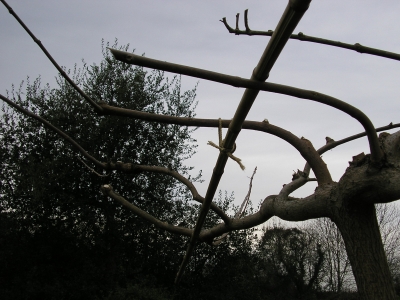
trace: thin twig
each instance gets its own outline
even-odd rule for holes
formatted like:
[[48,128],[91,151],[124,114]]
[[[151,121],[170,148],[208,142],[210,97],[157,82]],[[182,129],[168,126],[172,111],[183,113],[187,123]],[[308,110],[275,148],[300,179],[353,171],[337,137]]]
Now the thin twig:
[[244,214],[247,208],[248,204],[250,200],[250,198],[252,187],[253,179],[256,173],[257,169],[257,167],[255,167],[255,168],[252,175],[250,179],[249,188],[248,192],[243,202],[242,203],[240,208],[239,211],[235,214],[235,218],[241,218]]
[[[315,37],[306,35],[300,31],[298,34],[291,34],[290,39],[315,43],[337,47],[358,52],[391,59],[395,60],[400,61],[400,54],[383,50],[378,49],[365,46],[358,43],[352,44]],[[246,8],[244,21],[246,30],[240,30],[237,25],[235,30],[227,23],[226,17],[220,20],[225,26],[230,33],[234,33],[235,35],[264,36],[272,36],[274,32],[273,30],[263,31],[257,31],[249,29],[248,20],[248,11]],[[238,20],[236,20],[236,25],[238,22]]]
[[100,177],[107,177],[111,174],[106,174],[104,175],[100,174],[94,170],[94,169],[90,167],[78,156],[79,157],[77,157],[79,161],[83,163],[90,171]]
[[15,12],[6,2],[5,0],[0,0],[8,10],[10,14],[14,16],[14,17],[31,37],[33,40],[40,48],[43,52],[56,68],[59,72],[72,87],[86,100],[92,105],[97,112],[101,112],[102,108],[76,85],[75,83],[58,64],[43,45],[41,41],[38,39],[36,37],[24,23]]
[[[252,189],[252,185],[253,179],[257,169],[257,167],[255,167],[255,168],[252,175],[250,179],[249,188],[248,192],[241,205],[239,209],[236,213],[234,217],[234,220],[243,217],[244,214],[246,210],[248,204],[250,200],[251,191]],[[219,237],[215,238],[212,244],[214,246],[216,246],[222,243],[229,233],[227,232],[225,233]]]
[[105,169],[107,164],[102,163],[89,154],[73,139],[61,130],[53,125],[49,122],[41,117],[25,109],[19,105],[12,101],[6,97],[0,94],[0,99],[1,99],[14,108],[25,115],[34,119],[35,119],[41,123],[46,127],[50,129],[56,133],[69,143],[80,153],[87,159],[93,163],[98,167]]

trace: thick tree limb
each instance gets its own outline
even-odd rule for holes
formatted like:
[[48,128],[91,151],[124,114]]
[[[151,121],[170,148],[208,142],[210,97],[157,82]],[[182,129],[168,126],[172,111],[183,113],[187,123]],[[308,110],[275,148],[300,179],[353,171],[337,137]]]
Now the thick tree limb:
[[[355,51],[358,52],[391,59],[400,61],[400,54],[396,53],[369,47],[365,46],[358,43],[352,44],[345,43],[306,35],[301,32],[297,34],[292,34],[289,39],[292,39],[315,43],[337,47]],[[238,25],[239,19],[239,12],[236,16],[236,30],[229,26],[225,17],[221,21],[225,26],[230,33],[234,33],[235,35],[264,36],[272,36],[274,32],[273,30],[263,31],[257,31],[249,29],[248,20],[248,11],[246,8],[244,15],[245,30],[240,30]]]
[[[240,218],[233,219],[229,224],[223,223],[206,230],[202,230],[199,236],[199,240],[209,242],[218,237],[232,231],[251,228],[265,222],[274,216],[289,221],[302,221],[315,218],[326,217],[331,217],[332,212],[334,207],[339,207],[343,202],[348,201],[355,203],[376,203],[396,201],[400,196],[400,156],[400,131],[390,135],[383,135],[380,139],[383,148],[387,159],[387,165],[378,173],[368,173],[368,161],[367,157],[360,165],[353,165],[347,169],[344,175],[338,183],[332,183],[317,188],[314,194],[304,198],[293,198],[288,196],[292,188],[289,184],[284,186],[279,194],[266,197],[261,206],[259,211],[251,215]],[[297,173],[300,176],[294,176],[293,185],[305,183],[304,177]],[[187,235],[187,231],[181,233],[178,229],[173,232]]]
[[[248,79],[243,78],[186,66],[152,59],[137,55],[131,53],[109,48],[116,59],[127,63],[145,67],[157,69],[170,72],[217,82],[237,87],[242,87],[248,90],[257,91],[261,90],[275,93],[288,95],[298,98],[310,100],[330,106],[342,111],[359,121],[367,133],[372,160],[379,163],[383,157],[380,150],[376,132],[372,123],[368,117],[360,110],[349,104],[334,97],[313,91],[267,82],[258,81],[256,78]],[[265,73],[264,77],[269,75]]]
[[31,37],[35,43],[36,43],[51,62],[66,81],[91,105],[92,105],[96,112],[101,112],[102,108],[76,85],[74,82],[67,74],[58,64],[43,45],[41,41],[38,39],[36,37],[24,23],[18,16],[13,9],[9,6],[5,0],[0,0],[8,10],[10,14],[14,16],[14,17]]
[[[375,203],[386,203],[394,201],[400,198],[400,131],[390,135],[383,135],[380,139],[386,158],[386,165],[378,172],[372,173],[368,172],[369,164],[368,156],[358,164],[354,164],[349,167],[338,183],[332,183],[317,188],[314,194],[301,199],[293,198],[287,196],[288,192],[284,190],[288,184],[284,187],[279,195],[273,195],[266,197],[258,212],[240,219],[234,219],[230,225],[220,224],[211,229],[202,231],[199,238],[203,241],[208,241],[230,231],[250,228],[259,225],[275,216],[287,221],[302,221],[315,218],[327,217],[331,218],[334,210],[339,207],[345,202],[357,205],[365,205]],[[302,177],[294,180],[301,183]]]
[[278,195],[272,195],[267,197],[263,202],[258,212],[239,219],[234,219],[230,225],[220,224],[210,229],[202,231],[199,237],[200,240],[204,241],[208,241],[230,231],[248,229],[261,224],[267,221],[274,216],[276,216],[284,220],[293,221],[302,221],[323,216],[329,216],[328,196],[333,186],[327,185],[322,189],[321,189],[314,194],[305,198],[299,199],[292,198],[284,199]]

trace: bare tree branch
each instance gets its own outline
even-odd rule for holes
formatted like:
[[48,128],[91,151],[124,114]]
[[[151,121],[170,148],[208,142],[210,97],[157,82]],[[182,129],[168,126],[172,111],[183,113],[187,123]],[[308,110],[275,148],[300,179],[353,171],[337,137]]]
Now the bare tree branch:
[[[24,114],[37,120],[45,126],[55,132],[68,142],[79,152],[86,158],[97,166],[107,171],[116,170],[133,174],[143,172],[151,172],[162,173],[174,177],[182,183],[186,185],[191,192],[194,200],[200,203],[204,203],[204,198],[200,196],[192,183],[187,179],[175,171],[163,167],[139,165],[130,163],[116,162],[111,162],[103,163],[88,154],[77,142],[62,131],[41,117],[27,110],[0,94],[0,98],[8,104]],[[310,162],[311,167],[318,178],[322,178],[330,177],[329,171],[327,171],[325,164],[319,155],[308,141],[304,139],[300,139],[291,133],[278,127],[265,122],[244,121],[243,128],[263,131],[277,136],[288,142],[295,147],[306,160]],[[106,108],[105,111],[110,107],[118,112],[122,110],[125,114],[124,115],[134,116],[138,115],[142,119],[149,119],[153,121],[162,120],[165,122],[169,120],[171,124],[178,124],[185,125],[181,122],[189,122],[193,126],[200,126],[201,123],[203,127],[219,126],[219,120],[203,119],[196,121],[198,119],[176,117],[152,114],[129,110],[108,106],[103,103],[102,106]],[[213,203],[209,205],[225,223],[230,223],[232,219]],[[221,127],[228,127],[232,120],[221,120]],[[323,183],[323,179],[319,180]]]
[[[333,107],[346,113],[361,123],[367,133],[371,155],[374,162],[379,163],[383,157],[380,150],[376,132],[372,123],[368,117],[360,110],[349,104],[334,97],[313,91],[267,82],[259,82],[256,78],[246,79],[240,77],[228,75],[197,68],[156,60],[114,49],[109,48],[116,59],[127,63],[145,67],[157,69],[170,72],[208,80],[217,82],[237,87],[242,87],[256,91],[262,90],[280,94],[284,94],[298,98],[310,100]],[[267,73],[264,77],[269,75]]]
[[77,155],[77,159],[88,168],[91,172],[100,177],[107,177],[111,174],[100,174],[94,170],[94,169],[90,167],[78,156]]
[[89,154],[73,139],[65,133],[58,128],[53,125],[49,122],[41,117],[25,109],[4,96],[0,94],[0,98],[8,104],[13,107],[20,112],[32,118],[37,120],[45,126],[55,132],[65,140],[71,144],[79,153],[98,167],[104,169],[106,168],[106,164],[102,163]]
[[236,213],[234,218],[241,218],[244,214],[248,205],[250,198],[252,187],[253,180],[257,170],[257,167],[255,167],[255,168],[252,175],[250,179],[249,188],[248,192],[241,205],[240,208],[237,213]]
[[[365,46],[358,43],[352,44],[345,43],[306,35],[301,32],[297,34],[292,34],[289,39],[292,39],[315,43],[337,47],[355,51],[358,52],[391,59],[400,61],[400,54],[396,53],[369,47]],[[245,30],[240,30],[238,25],[239,19],[239,12],[236,16],[236,30],[229,26],[225,17],[221,21],[225,26],[230,33],[234,33],[235,35],[264,36],[272,36],[274,32],[273,30],[263,31],[257,31],[249,29],[248,20],[248,8],[244,12],[244,18]]]
[[[291,184],[286,184],[278,195],[271,195],[265,198],[258,212],[241,218],[235,218],[229,223],[221,223],[209,229],[201,231],[199,236],[199,240],[209,242],[218,237],[232,231],[251,228],[265,222],[274,216],[289,221],[302,221],[310,219],[325,217],[331,217],[332,208],[345,200],[362,201],[362,203],[371,203],[380,202],[381,197],[377,197],[377,195],[385,195],[381,198],[389,202],[397,199],[400,195],[400,187],[397,183],[400,179],[399,174],[393,172],[391,168],[383,169],[379,174],[375,173],[368,176],[364,176],[367,164],[360,166],[352,167],[347,170],[345,174],[339,182],[326,185],[316,189],[315,193],[304,198],[294,198],[288,196],[295,185],[300,185],[306,182],[305,175],[300,172],[294,173],[294,179]],[[385,153],[397,153],[395,156],[389,159],[389,163],[396,167],[400,166],[399,162],[400,154],[398,147],[400,139],[400,132],[385,137],[382,143]],[[348,181],[357,180],[358,185],[350,185]],[[370,192],[378,189],[381,190],[378,192]],[[178,233],[178,229],[174,232]]]
[[[317,150],[319,154],[323,155],[322,154],[338,146],[346,143],[366,136],[367,134],[368,133],[364,132],[336,141],[335,141],[329,137],[326,137],[326,141],[327,141],[326,145],[325,145]],[[400,128],[400,123],[394,124],[391,122],[389,125],[380,127],[375,129],[377,133],[378,132],[379,132],[396,128]],[[304,168],[303,172],[309,174],[310,169],[310,165],[307,162]]]
[[102,185],[100,189],[104,195],[108,196],[115,200],[131,211],[136,215],[152,223],[157,227],[165,230],[172,233],[188,236],[191,236],[193,230],[186,228],[169,224],[158,219],[129,202],[124,198],[114,191],[112,186],[107,184],[108,185]]
[[8,10],[10,14],[14,16],[14,17],[31,37],[35,43],[36,43],[51,62],[62,76],[80,95],[87,101],[92,105],[96,112],[101,112],[102,108],[93,100],[77,86],[74,82],[58,64],[43,45],[41,41],[38,39],[36,37],[24,23],[18,16],[13,9],[9,6],[5,0],[0,0]]
[[[290,132],[271,124],[265,120],[261,122],[251,121],[244,121],[242,127],[244,129],[256,130],[274,135],[284,140],[289,143],[298,150],[305,160],[309,162],[320,184],[321,183],[330,180],[331,177],[325,163],[308,140],[299,138]],[[104,110],[104,114],[116,115],[121,116],[130,117],[147,121],[188,126],[205,127],[219,127],[219,120],[215,119],[203,119],[182,117],[168,116],[149,113],[111,106],[103,102],[101,105]],[[232,120],[221,120],[221,126],[225,128],[230,127]]]
[[200,240],[204,241],[208,241],[225,233],[236,230],[248,229],[261,224],[267,221],[274,216],[276,216],[284,220],[291,221],[302,221],[323,216],[329,216],[329,201],[327,196],[333,187],[328,187],[330,188],[321,189],[312,195],[302,199],[290,198],[284,199],[278,195],[272,195],[267,197],[263,202],[258,212],[239,219],[234,219],[230,225],[220,224],[210,229],[202,231],[199,237]]
[[[251,76],[251,80],[256,81],[265,81],[268,77],[270,71],[285,45],[289,37],[307,9],[311,0],[294,0],[289,2],[277,26],[277,34],[272,37],[269,42]],[[228,158],[227,154],[223,151],[220,151],[207,191],[204,204],[201,206],[200,213],[186,252],[176,278],[175,282],[178,283],[191,256],[202,227],[221,178]],[[224,143],[224,147],[232,150],[236,139],[241,130],[242,125],[252,105],[259,93],[259,89],[246,89],[238,106],[234,116],[227,132]]]
[[[319,154],[321,154],[325,153],[325,152],[345,143],[358,139],[362,137],[365,137],[368,133],[364,132],[336,141],[335,141],[327,137],[327,144],[317,150]],[[400,128],[400,123],[394,124],[391,122],[390,124],[385,126],[376,128],[376,132],[379,132],[396,128]]]
[[[116,170],[128,173],[152,172],[157,173],[162,173],[175,178],[186,186],[190,191],[194,200],[200,203],[204,203],[204,199],[197,191],[192,182],[177,172],[164,167],[141,165],[119,162],[110,162],[104,163],[99,161],[88,153],[73,139],[61,130],[53,125],[49,122],[41,117],[27,110],[0,94],[0,98],[8,104],[29,117],[36,119],[46,127],[50,129],[56,133],[66,141],[70,143],[79,153],[98,167],[105,170]],[[231,223],[231,218],[225,214],[223,210],[213,203],[210,208],[226,223]],[[91,168],[79,158],[78,159],[83,163],[93,172],[100,176],[104,176],[106,175],[101,175]]]
[[[242,217],[244,214],[246,210],[248,204],[250,200],[250,197],[252,188],[252,184],[254,176],[257,170],[257,167],[255,167],[255,168],[252,175],[250,179],[249,188],[248,192],[241,205],[239,209],[236,213],[234,217],[234,219],[238,219]],[[224,234],[217,238],[215,238],[212,244],[214,246],[216,246],[223,242],[223,240],[227,237],[228,233],[224,233]]]
[[[185,185],[190,191],[194,200],[202,204],[204,203],[204,197],[200,196],[197,190],[191,181],[186,178],[177,172],[173,170],[163,167],[156,166],[140,165],[128,163],[118,162],[116,163],[111,162],[107,163],[107,170],[117,170],[122,171],[126,173],[135,173],[146,172],[159,173],[167,175],[173,177]],[[213,202],[210,207],[225,223],[229,223],[233,220],[230,217],[225,214],[226,213]]]

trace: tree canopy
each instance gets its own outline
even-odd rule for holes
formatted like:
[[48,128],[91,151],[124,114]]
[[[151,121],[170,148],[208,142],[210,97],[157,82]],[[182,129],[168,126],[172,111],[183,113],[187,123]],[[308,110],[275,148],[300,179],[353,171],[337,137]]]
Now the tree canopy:
[[[118,172],[96,173],[91,163],[71,150],[71,145],[54,133],[43,129],[40,123],[3,105],[3,113],[0,123],[0,153],[2,169],[0,176],[1,211],[8,231],[12,228],[14,235],[21,234],[30,246],[31,263],[25,268],[34,267],[38,260],[42,260],[51,267],[64,268],[67,277],[82,273],[86,285],[94,277],[93,272],[103,273],[104,280],[115,281],[113,277],[120,276],[118,268],[126,263],[128,251],[134,251],[139,257],[133,261],[133,257],[128,261],[138,270],[152,267],[146,256],[152,256],[150,249],[161,251],[157,255],[158,265],[163,258],[172,259],[164,253],[183,246],[184,242],[180,239],[160,242],[160,233],[151,228],[143,221],[100,193],[98,187],[106,181],[125,194],[138,206],[161,219],[175,224],[192,220],[188,194],[181,184],[172,178],[153,174],[135,174],[125,176]],[[98,117],[88,110],[88,106],[60,75],[55,88],[41,84],[40,77],[32,82],[28,79],[17,90],[13,89],[10,95],[16,103],[42,116],[69,135],[74,137],[86,151],[106,161],[129,161],[133,163],[165,166],[188,176],[192,169],[184,164],[184,160],[192,156],[196,146],[191,136],[192,129],[165,124],[147,123],[115,117]],[[161,71],[145,72],[143,68],[128,66],[113,59],[102,44],[104,58],[99,64],[85,65],[70,72],[74,80],[83,86],[86,93],[101,99],[111,99],[115,105],[148,112],[187,117],[194,117],[195,89],[181,92],[180,77],[167,78]],[[44,270],[39,267],[38,272],[48,272],[48,274],[26,274],[26,279],[59,277],[54,274],[58,270]],[[10,272],[8,280],[13,281],[15,276],[24,277],[6,268]],[[86,270],[69,269],[67,265],[81,266]],[[97,253],[91,261],[87,256],[95,249]],[[193,182],[200,178],[200,174],[192,177]],[[120,48],[128,51],[128,45]],[[55,261],[63,261],[64,267]],[[107,261],[106,265],[99,261]]]

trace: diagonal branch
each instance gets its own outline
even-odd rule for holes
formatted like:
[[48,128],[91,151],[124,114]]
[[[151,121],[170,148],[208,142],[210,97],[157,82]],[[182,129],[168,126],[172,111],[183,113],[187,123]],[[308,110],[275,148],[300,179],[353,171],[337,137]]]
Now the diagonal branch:
[[287,95],[320,103],[333,107],[346,113],[357,120],[364,128],[367,133],[372,160],[379,163],[384,156],[380,150],[377,135],[374,127],[371,121],[362,111],[347,103],[331,96],[313,91],[293,87],[269,82],[261,82],[255,78],[247,79],[239,77],[186,66],[152,59],[126,52],[114,49],[109,49],[116,59],[127,63],[145,67],[157,69],[170,72],[208,80],[225,84],[237,87],[243,87],[248,90],[251,89],[258,92],[260,90]]
[[[346,138],[336,141],[335,141],[329,137],[326,137],[326,139],[327,143],[322,147],[317,150],[317,152],[321,155],[329,150],[346,143],[360,138],[363,137],[367,136],[367,132],[365,132],[350,136]],[[380,132],[400,127],[400,123],[394,124],[392,122],[388,125],[384,126],[377,128],[376,127],[376,132]],[[310,169],[310,164],[307,162],[304,168],[303,173],[307,175],[308,176]]]
[[[294,0],[289,2],[277,26],[276,33],[270,40],[267,46],[251,76],[251,80],[258,81],[265,81],[268,77],[270,71],[285,45],[289,37],[307,9],[311,0]],[[223,173],[228,157],[225,152],[220,151],[206,194],[205,201],[200,210],[199,216],[186,252],[176,278],[175,282],[178,283],[193,252],[197,240],[214,196]],[[237,137],[241,130],[242,125],[249,111],[260,90],[246,89],[238,106],[228,130],[225,138],[224,147],[228,149],[233,149],[234,144]]]
[[184,227],[176,226],[169,224],[158,219],[146,212],[142,210],[128,201],[113,190],[113,186],[107,184],[100,187],[100,191],[105,195],[110,197],[121,204],[132,212],[136,215],[152,223],[157,227],[165,230],[172,233],[177,234],[188,236],[191,236],[193,230]]
[[[173,170],[164,167],[156,166],[140,165],[129,163],[118,162],[114,163],[110,161],[107,165],[107,170],[115,170],[122,171],[126,173],[137,174],[137,173],[146,172],[158,173],[167,175],[176,179],[182,183],[188,188],[191,193],[194,200],[202,204],[205,202],[204,198],[200,195],[195,187],[191,181],[177,172]],[[214,203],[211,203],[211,209],[226,223],[230,223],[232,220],[225,212]]]
[[4,96],[0,94],[0,99],[7,103],[9,105],[13,107],[20,112],[27,116],[37,120],[49,129],[50,129],[56,133],[73,146],[79,153],[98,167],[105,169],[107,164],[102,163],[92,156],[85,150],[73,139],[61,130],[53,125],[49,122],[41,117],[25,109],[19,105]]
[[36,37],[24,23],[18,16],[13,9],[9,6],[5,0],[0,0],[8,10],[10,14],[14,16],[14,17],[31,37],[35,43],[36,43],[51,62],[68,83],[87,101],[90,103],[97,112],[101,112],[102,108],[93,100],[77,86],[74,82],[67,74],[58,64],[43,45],[41,41],[38,39]]
[[[345,43],[306,35],[301,32],[297,34],[293,34],[289,37],[291,39],[309,42],[332,46],[346,49],[351,50],[358,52],[391,59],[400,61],[400,54],[383,50],[378,49],[365,46],[358,43],[352,44]],[[240,30],[238,24],[239,13],[236,16],[236,29],[229,26],[225,17],[221,21],[225,26],[230,33],[234,33],[235,35],[264,36],[272,36],[274,32],[273,30],[263,31],[257,31],[249,29],[248,20],[248,10],[246,9],[244,13],[244,18],[245,30]]]
[[250,200],[250,198],[252,187],[253,180],[257,170],[257,167],[255,167],[255,168],[252,175],[250,179],[249,188],[248,192],[238,211],[235,215],[235,218],[241,218],[244,214],[246,210]]
[[[335,141],[327,137],[327,144],[317,150],[319,154],[322,154],[329,150],[330,150],[338,146],[357,139],[367,136],[367,132],[363,132],[337,141]],[[391,123],[388,125],[376,128],[376,132],[379,132],[396,128],[400,127],[400,123],[395,124]]]
[[[315,179],[308,177],[310,172],[310,165],[307,161],[303,170],[304,171],[299,171],[293,174],[293,180],[288,184],[284,185],[284,187],[279,194],[283,195],[289,195],[299,188],[305,184],[310,181],[315,181]],[[345,143],[355,140],[359,138],[367,136],[366,132],[364,132],[336,141],[326,136],[327,144],[317,150],[318,153],[321,154],[325,153],[325,152]],[[400,128],[400,123],[395,124],[391,123],[389,125],[376,128],[376,132],[379,132],[396,128]]]

